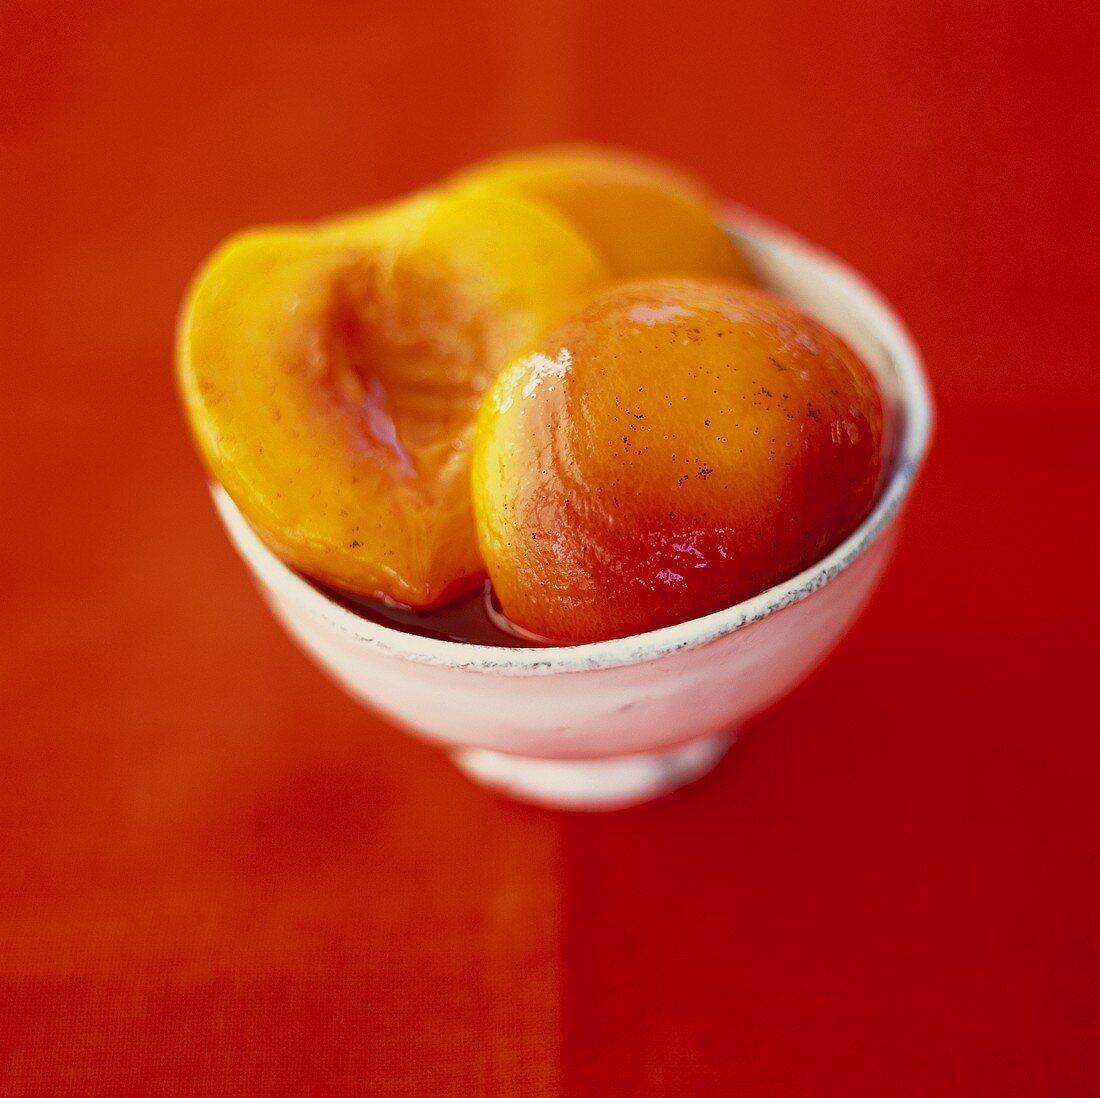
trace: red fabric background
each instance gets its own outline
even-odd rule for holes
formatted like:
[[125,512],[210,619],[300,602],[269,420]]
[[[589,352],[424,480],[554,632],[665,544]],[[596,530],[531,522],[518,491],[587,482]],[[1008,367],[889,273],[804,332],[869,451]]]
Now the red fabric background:
[[[0,302],[3,659],[0,663],[0,1094],[960,1095],[1087,1095],[1100,1089],[1096,595],[1096,440],[1100,187],[1095,4],[957,1],[892,5],[797,0],[401,3],[29,2],[0,4]],[[941,409],[937,443],[896,561],[867,616],[803,690],[758,719],[716,774],[673,799],[611,818],[564,818],[505,803],[467,784],[441,756],[366,715],[327,684],[276,629],[217,527],[176,406],[169,370],[174,312],[188,274],[223,233],[254,222],[315,216],[398,193],[500,147],[579,135],[661,153],[853,261],[895,301],[926,353]]]

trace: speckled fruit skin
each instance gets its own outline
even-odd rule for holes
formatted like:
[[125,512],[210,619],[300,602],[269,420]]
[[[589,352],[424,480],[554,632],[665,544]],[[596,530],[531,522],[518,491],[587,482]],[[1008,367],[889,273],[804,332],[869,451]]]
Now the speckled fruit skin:
[[469,490],[469,454],[473,424],[483,393],[505,361],[530,346],[608,278],[604,264],[583,238],[553,211],[519,195],[486,191],[424,194],[387,208],[311,226],[252,231],[229,241],[208,261],[185,302],[179,328],[177,376],[192,429],[208,468],[269,547],[309,577],[347,591],[422,609],[441,604],[483,577]]
[[711,197],[696,182],[661,162],[633,154],[586,146],[566,146],[509,154],[483,163],[456,177],[452,185],[521,195],[549,207],[575,227],[598,252],[614,278],[683,274],[711,276],[753,282],[753,276],[733,240],[718,221]]
[[501,373],[483,403],[475,439],[472,484],[482,553],[504,612],[521,628],[559,643],[581,643],[630,635],[704,615],[754,595],[814,563],[852,531],[871,509],[883,466],[884,409],[869,370],[839,338],[795,308],[760,291],[710,279],[654,279],[623,284],[603,293]]

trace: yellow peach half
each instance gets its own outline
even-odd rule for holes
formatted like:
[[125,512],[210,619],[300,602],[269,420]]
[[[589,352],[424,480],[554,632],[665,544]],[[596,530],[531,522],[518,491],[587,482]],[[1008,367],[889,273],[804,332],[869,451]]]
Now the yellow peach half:
[[606,265],[578,231],[553,211],[517,193],[460,191],[418,196],[375,213],[360,213],[314,226],[262,229],[233,238],[213,255],[195,281],[182,310],[178,338],[178,378],[191,426],[208,468],[270,548],[305,574],[341,590],[417,608],[437,606],[483,576],[468,489],[471,428],[483,393],[504,363],[532,345],[607,278]]
[[523,195],[547,205],[571,223],[596,248],[614,277],[691,274],[753,281],[747,264],[719,222],[714,205],[702,188],[674,169],[642,156],[582,146],[536,150],[495,158],[459,174],[453,181],[456,187],[483,188]]

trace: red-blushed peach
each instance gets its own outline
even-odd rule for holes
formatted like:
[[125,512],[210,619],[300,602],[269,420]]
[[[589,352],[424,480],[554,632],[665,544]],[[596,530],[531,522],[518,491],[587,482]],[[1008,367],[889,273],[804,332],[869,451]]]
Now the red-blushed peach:
[[214,255],[195,282],[181,315],[177,356],[179,381],[193,432],[211,473],[268,545],[301,572],[338,589],[414,607],[436,606],[483,577],[469,490],[469,454],[472,426],[483,393],[505,361],[527,348],[607,277],[605,266],[586,241],[552,210],[518,195],[485,191],[420,195],[375,214],[359,214],[310,227],[261,230],[235,238]]
[[676,170],[640,155],[576,145],[509,154],[477,166],[456,177],[456,186],[518,193],[547,205],[567,220],[595,247],[614,277],[690,274],[752,281],[748,265],[717,218],[715,205],[700,185]]
[[474,442],[473,490],[482,554],[504,613],[520,628],[555,642],[581,643],[635,634],[712,612],[765,590],[817,561],[853,531],[872,507],[883,466],[884,407],[873,378],[859,358],[838,337],[794,307],[760,291],[716,280],[678,278],[637,281],[610,288],[502,371],[483,402]]

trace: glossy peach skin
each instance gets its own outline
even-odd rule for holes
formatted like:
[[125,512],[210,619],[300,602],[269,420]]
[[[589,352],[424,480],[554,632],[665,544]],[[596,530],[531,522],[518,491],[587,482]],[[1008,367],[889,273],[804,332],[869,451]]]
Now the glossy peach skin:
[[265,542],[287,562],[313,578],[347,591],[414,607],[436,606],[483,577],[469,493],[469,451],[472,426],[483,393],[505,361],[529,346],[608,277],[603,262],[573,228],[553,212],[516,194],[426,194],[385,209],[310,227],[262,230],[233,239],[212,258],[192,288],[181,317],[177,358],[180,385],[191,426],[209,468]]
[[656,275],[693,274],[752,281],[750,269],[718,219],[713,201],[701,186],[674,169],[646,157],[588,146],[571,146],[508,154],[471,168],[451,181],[454,186],[516,194],[541,203],[572,224],[600,255],[614,278]]
[[546,337],[537,352],[520,357],[502,372],[483,403],[475,440],[473,487],[482,553],[505,614],[522,629],[560,643],[581,643],[639,633],[718,610],[764,590],[815,562],[854,529],[871,508],[883,466],[884,409],[870,372],[839,338],[794,308],[760,291],[709,279],[654,279],[612,287]]

